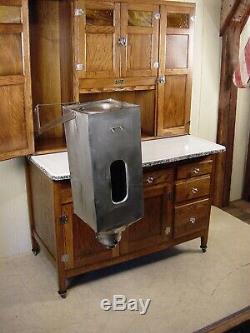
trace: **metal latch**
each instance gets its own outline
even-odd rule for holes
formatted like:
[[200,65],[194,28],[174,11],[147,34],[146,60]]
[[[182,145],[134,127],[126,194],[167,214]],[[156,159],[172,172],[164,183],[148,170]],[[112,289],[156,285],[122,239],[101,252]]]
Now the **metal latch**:
[[68,223],[68,219],[67,215],[64,215],[60,217],[60,224],[64,225]]
[[165,75],[160,75],[162,76],[159,76],[157,81],[158,81],[159,84],[165,84],[166,82],[166,80]]
[[84,14],[84,10],[80,8],[76,8],[74,11],[74,16],[83,16]]
[[126,47],[127,45],[127,38],[125,37],[120,37],[118,40],[118,44],[121,46]]

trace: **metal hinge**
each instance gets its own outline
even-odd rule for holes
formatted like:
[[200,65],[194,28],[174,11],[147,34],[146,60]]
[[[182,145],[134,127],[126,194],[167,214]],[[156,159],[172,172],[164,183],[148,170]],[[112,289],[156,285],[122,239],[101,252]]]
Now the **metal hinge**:
[[153,67],[156,69],[160,68],[159,67],[159,62],[154,62]]
[[156,13],[155,12],[154,17],[156,20],[160,20],[161,16],[161,14],[160,13]]
[[69,261],[69,255],[67,254],[63,254],[61,257],[61,262],[64,262],[65,263]]
[[77,71],[81,71],[84,70],[84,64],[79,64],[81,63],[77,64],[76,64],[75,68]]
[[68,216],[66,215],[62,215],[64,216],[61,216],[59,220],[61,222],[59,223],[63,225],[68,223]]
[[76,8],[74,11],[74,16],[83,16],[84,14],[84,10],[80,8]]
[[169,235],[171,232],[171,228],[170,227],[166,227],[165,232],[166,235]]

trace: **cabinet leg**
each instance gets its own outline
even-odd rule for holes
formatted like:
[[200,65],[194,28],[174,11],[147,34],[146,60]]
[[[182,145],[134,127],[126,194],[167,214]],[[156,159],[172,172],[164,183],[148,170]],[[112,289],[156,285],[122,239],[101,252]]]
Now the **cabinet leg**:
[[59,276],[59,288],[58,293],[62,298],[66,298],[67,294],[67,292],[68,280],[63,276]]
[[200,248],[201,248],[203,253],[205,253],[207,250],[208,233],[204,235],[201,237],[201,244]]
[[37,256],[40,252],[40,247],[34,236],[31,236],[32,247],[32,251],[35,256]]

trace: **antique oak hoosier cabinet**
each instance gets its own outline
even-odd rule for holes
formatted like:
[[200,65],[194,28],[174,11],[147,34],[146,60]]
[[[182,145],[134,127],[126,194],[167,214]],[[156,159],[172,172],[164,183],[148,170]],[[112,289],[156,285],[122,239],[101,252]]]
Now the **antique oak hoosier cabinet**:
[[[83,273],[123,262],[162,250],[195,238],[201,238],[201,249],[205,253],[207,245],[214,173],[215,154],[224,151],[224,147],[193,136],[189,134],[192,86],[193,42],[195,19],[195,4],[171,2],[159,0],[112,0],[108,1],[88,0],[14,0],[8,1],[0,0],[0,43],[5,52],[0,54],[0,91],[1,107],[0,140],[5,143],[0,151],[1,160],[19,156],[27,156],[27,181],[29,196],[32,243],[34,254],[38,254],[41,246],[56,264],[58,274],[59,294],[65,298],[70,278]],[[115,247],[108,248],[99,242],[93,229],[74,212],[64,125],[55,123],[62,115],[62,109],[69,104],[93,102],[110,99],[139,106],[141,122],[141,142],[142,160],[143,178],[144,217],[126,228],[121,234],[121,239]],[[100,133],[93,133],[97,138]]]

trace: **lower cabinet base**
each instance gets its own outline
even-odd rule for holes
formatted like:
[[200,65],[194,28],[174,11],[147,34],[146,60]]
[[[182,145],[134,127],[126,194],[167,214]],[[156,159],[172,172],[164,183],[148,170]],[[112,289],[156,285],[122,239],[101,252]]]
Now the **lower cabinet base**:
[[31,163],[27,163],[27,186],[29,195],[32,247],[34,255],[38,254],[41,246],[46,250],[56,267],[58,275],[58,287],[60,296],[65,298],[70,278],[88,272],[111,266],[161,251],[190,240],[201,238],[200,248],[205,253],[207,248],[213,178],[213,168],[214,160],[212,156],[200,158],[152,168],[144,169],[143,181],[144,185],[144,216],[142,220],[131,225],[124,231],[120,242],[115,249],[106,249],[96,239],[94,231],[74,214],[70,180],[53,181],[36,166]]
[[58,280],[58,293],[62,298],[66,298],[68,287],[70,290],[70,279],[74,277],[88,272],[95,271],[100,269],[109,267],[145,256],[149,255],[166,250],[177,245],[197,238],[201,239],[200,249],[196,250],[205,253],[207,249],[208,233],[208,229],[207,229],[199,232],[199,233],[191,235],[190,237],[185,236],[168,243],[163,243],[151,248],[146,249],[130,254],[116,257],[111,260],[96,263],[71,269],[61,269],[56,264],[56,260],[51,254],[41,240],[38,235],[34,232],[32,235],[32,246],[33,244],[32,252],[36,257],[40,252],[40,247],[44,252],[57,268]]

